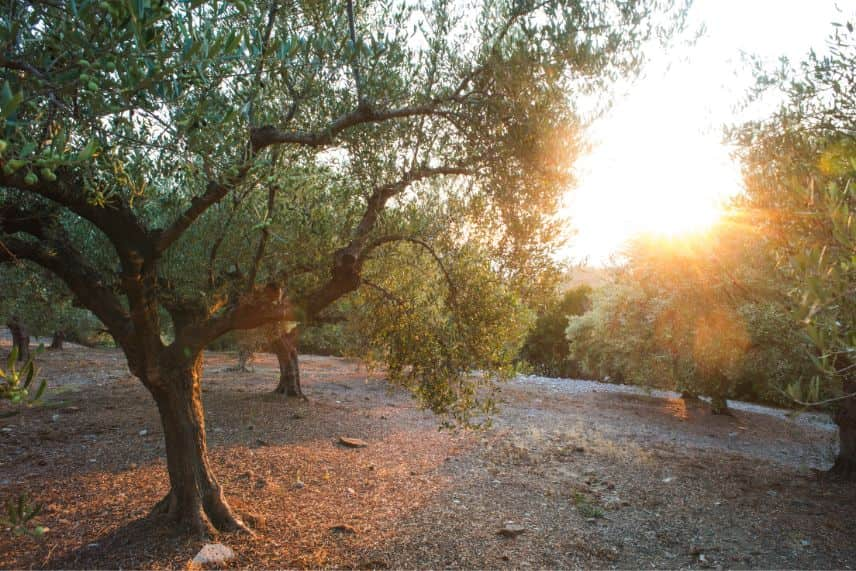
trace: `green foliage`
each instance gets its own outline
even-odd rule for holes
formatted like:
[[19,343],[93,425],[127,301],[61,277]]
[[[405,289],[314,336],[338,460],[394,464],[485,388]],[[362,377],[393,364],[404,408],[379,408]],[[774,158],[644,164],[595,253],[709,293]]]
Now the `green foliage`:
[[813,347],[811,356],[817,375],[790,383],[785,392],[793,401],[804,404],[833,402],[856,391],[856,222],[853,214],[856,210],[856,83],[852,74],[856,61],[856,36],[852,22],[837,27],[830,39],[828,55],[822,57],[813,53],[796,69],[785,67],[777,74],[759,77],[759,88],[777,87],[784,92],[785,101],[775,115],[762,121],[749,123],[734,131],[734,137],[740,145],[745,168],[747,193],[743,206],[773,240],[776,248],[781,275],[789,286],[795,316]]
[[567,291],[553,299],[538,315],[532,330],[528,334],[520,353],[520,357],[531,365],[537,374],[570,378],[582,378],[586,373],[579,364],[569,359],[569,348],[565,334],[570,316],[580,316],[589,310],[592,290],[588,285],[581,285]]
[[[46,388],[46,380],[42,379],[33,392],[33,384],[37,371],[32,359],[28,359],[22,366],[18,365],[18,348],[13,348],[8,357],[5,369],[0,368],[0,401],[5,401],[18,406],[31,406],[38,403],[43,395]],[[8,499],[5,503],[5,513],[0,514],[0,525],[9,527],[15,535],[29,535],[36,538],[41,538],[48,529],[41,526],[33,526],[32,521],[40,514],[42,506],[38,504],[32,505],[26,494],[21,494],[16,500]]]
[[361,294],[354,317],[347,325],[362,342],[361,353],[367,360],[385,362],[389,381],[410,389],[424,406],[463,424],[472,426],[486,423],[496,406],[495,380],[509,378],[514,372],[514,361],[531,320],[531,314],[480,253],[469,248],[451,247],[447,250],[428,250],[417,244],[392,246],[401,256],[402,264],[393,271],[379,267],[368,278],[373,285]]

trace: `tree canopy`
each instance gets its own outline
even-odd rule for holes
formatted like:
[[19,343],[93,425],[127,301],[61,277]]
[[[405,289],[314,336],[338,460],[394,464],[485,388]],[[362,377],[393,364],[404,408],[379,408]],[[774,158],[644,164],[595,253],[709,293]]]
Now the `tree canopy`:
[[[241,528],[208,465],[200,393],[201,350],[226,332],[285,321],[309,323],[352,292],[382,292],[388,303],[374,304],[367,336],[383,343],[392,378],[405,382],[434,409],[455,414],[478,402],[466,369],[501,370],[519,333],[499,316],[514,311],[525,292],[513,284],[535,283],[548,257],[554,228],[549,219],[580,144],[580,121],[571,95],[595,88],[638,65],[641,43],[680,19],[651,17],[663,6],[653,1],[611,5],[563,1],[401,2],[242,2],[81,0],[64,3],[11,2],[0,27],[3,45],[0,115],[4,121],[0,183],[0,261],[30,261],[56,273],[82,305],[99,317],[126,355],[130,369],[154,396],[164,425],[171,490],[157,509],[196,530]],[[463,349],[490,340],[490,348],[470,356]],[[416,309],[422,316],[402,320]]]

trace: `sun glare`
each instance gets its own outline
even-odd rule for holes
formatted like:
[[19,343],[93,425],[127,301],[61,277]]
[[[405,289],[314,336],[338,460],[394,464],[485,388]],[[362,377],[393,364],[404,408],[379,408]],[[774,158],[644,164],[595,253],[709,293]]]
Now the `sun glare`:
[[816,2],[810,11],[800,4],[763,0],[744,2],[737,0],[695,2],[690,12],[687,33],[689,38],[703,25],[705,30],[698,40],[652,56],[642,79],[616,87],[616,98],[610,111],[593,125],[589,137],[593,149],[574,166],[580,186],[568,194],[562,215],[574,233],[562,257],[597,264],[607,263],[634,234],[649,234],[671,237],[704,231],[718,220],[730,198],[743,189],[739,166],[723,143],[722,125],[738,124],[756,112],[766,117],[770,109],[739,109],[739,103],[754,79],[740,52],[756,54],[773,61],[784,54],[798,60],[809,47],[822,47],[829,23],[838,17],[834,2]]

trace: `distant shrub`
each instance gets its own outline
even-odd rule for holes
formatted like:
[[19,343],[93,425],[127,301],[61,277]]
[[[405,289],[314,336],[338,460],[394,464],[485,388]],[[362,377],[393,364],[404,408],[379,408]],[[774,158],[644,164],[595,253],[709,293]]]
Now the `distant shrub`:
[[581,285],[565,292],[539,314],[522,347],[520,357],[530,365],[533,372],[541,375],[572,378],[589,378],[578,361],[569,358],[569,348],[565,337],[569,316],[583,315],[590,307],[592,289],[586,285]]

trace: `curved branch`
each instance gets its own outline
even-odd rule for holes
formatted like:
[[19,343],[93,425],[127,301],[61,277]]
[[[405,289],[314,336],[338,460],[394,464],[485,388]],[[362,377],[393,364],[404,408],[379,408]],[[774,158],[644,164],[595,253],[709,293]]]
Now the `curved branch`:
[[68,286],[79,303],[94,313],[107,327],[110,332],[122,346],[132,336],[132,327],[129,315],[111,289],[105,286],[101,276],[86,261],[78,252],[70,247],[67,241],[54,240],[42,242],[30,241],[2,234],[0,241],[4,245],[0,250],[0,262],[16,262],[22,259],[31,261],[52,272]]
[[457,289],[442,259],[433,247],[425,241],[419,238],[401,235],[389,235],[377,239],[373,241],[364,248],[363,253],[363,259],[365,259],[371,251],[385,244],[396,242],[407,242],[418,245],[428,251],[431,255],[444,275],[446,281],[449,288],[451,301],[454,303],[457,297]]
[[189,348],[191,352],[201,350],[210,343],[229,331],[251,329],[288,319],[292,312],[289,304],[280,298],[279,293],[271,288],[265,288],[243,297],[217,314],[202,321],[188,324],[176,332],[176,339],[170,347],[171,351],[184,351]]
[[251,133],[251,144],[254,152],[258,152],[270,146],[282,144],[294,144],[313,147],[327,146],[333,143],[338,135],[347,130],[358,125],[381,122],[394,119],[430,115],[438,111],[439,101],[418,105],[405,106],[399,108],[383,110],[376,110],[364,100],[357,108],[334,119],[323,130],[315,131],[285,131],[272,126],[265,126],[253,129]]
[[366,209],[354,232],[349,244],[335,253],[330,279],[307,296],[302,303],[306,318],[310,319],[341,297],[356,290],[360,286],[361,280],[360,272],[363,260],[363,250],[369,235],[374,228],[380,215],[389,199],[405,190],[412,183],[435,176],[454,175],[473,175],[472,169],[455,166],[453,167],[424,167],[409,171],[399,180],[375,188],[367,203]]
[[155,252],[161,253],[168,249],[174,242],[178,240],[193,223],[212,206],[219,202],[243,180],[249,170],[249,166],[243,166],[234,177],[221,181],[210,180],[204,193],[191,199],[190,206],[168,227],[161,231],[155,246]]
[[51,182],[41,178],[34,184],[29,184],[24,180],[26,175],[23,168],[12,174],[7,174],[0,170],[0,186],[14,189],[23,193],[36,194],[64,207],[90,222],[105,234],[123,260],[127,260],[133,250],[148,255],[151,243],[150,236],[130,209],[119,200],[102,207],[91,204],[87,201],[83,184],[68,169],[61,169],[57,174],[57,181]]

